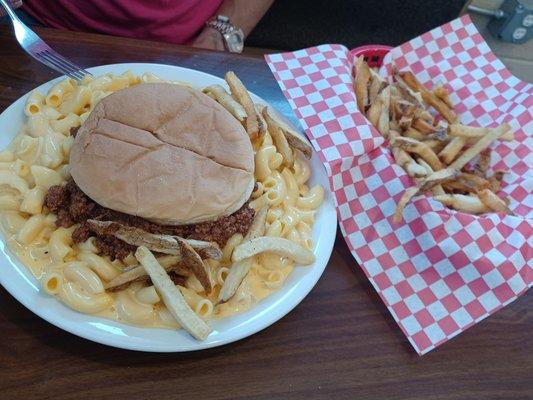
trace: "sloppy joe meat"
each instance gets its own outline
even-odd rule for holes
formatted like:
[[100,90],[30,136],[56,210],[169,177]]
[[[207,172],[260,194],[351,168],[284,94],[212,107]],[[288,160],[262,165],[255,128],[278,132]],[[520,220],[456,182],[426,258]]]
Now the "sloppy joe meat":
[[95,244],[101,253],[109,256],[113,259],[123,259],[136,248],[111,235],[98,235],[90,229],[87,223],[87,219],[95,219],[105,221],[112,221],[139,228],[151,233],[175,235],[185,238],[216,242],[219,246],[223,247],[229,238],[236,233],[246,234],[254,217],[254,210],[246,203],[235,213],[212,222],[207,222],[193,225],[175,226],[163,226],[138,217],[115,211],[101,206],[84,194],[74,181],[70,180],[65,186],[51,186],[45,197],[45,206],[53,213],[57,215],[56,226],[67,228],[79,223],[72,235],[74,243],[80,243],[86,241],[90,236],[95,236]]

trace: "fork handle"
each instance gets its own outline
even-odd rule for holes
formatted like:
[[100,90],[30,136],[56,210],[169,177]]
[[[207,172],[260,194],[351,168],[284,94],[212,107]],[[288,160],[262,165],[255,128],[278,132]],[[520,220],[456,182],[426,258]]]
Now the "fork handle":
[[13,22],[14,21],[19,21],[20,23],[20,20],[14,11],[11,7],[7,2],[6,0],[0,0],[0,4],[5,10],[7,14]]

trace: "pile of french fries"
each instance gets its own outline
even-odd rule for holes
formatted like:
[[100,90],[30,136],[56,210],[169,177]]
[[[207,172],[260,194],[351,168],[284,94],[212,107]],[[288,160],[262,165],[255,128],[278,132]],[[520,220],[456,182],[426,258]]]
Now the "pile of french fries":
[[[489,174],[491,154],[490,146],[496,139],[508,141],[514,140],[510,127],[507,123],[494,128],[485,128],[462,125],[453,109],[448,90],[441,84],[429,90],[419,82],[411,71],[399,71],[393,66],[392,83],[383,78],[364,61],[362,56],[355,61],[355,73],[354,86],[358,108],[389,142],[394,159],[416,183],[413,187],[407,189],[398,204],[394,218],[395,223],[401,221],[403,210],[413,196],[430,191],[434,199],[449,207],[464,212],[475,214],[490,212],[499,212],[511,214],[508,198],[502,199],[496,194],[500,189],[502,179],[506,171],[499,170]],[[435,118],[430,111],[432,108],[440,117]]]

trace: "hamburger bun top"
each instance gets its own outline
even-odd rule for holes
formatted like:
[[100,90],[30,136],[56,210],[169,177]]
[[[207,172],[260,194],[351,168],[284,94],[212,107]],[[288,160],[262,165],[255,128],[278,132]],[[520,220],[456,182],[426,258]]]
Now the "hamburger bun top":
[[231,114],[215,101],[199,91],[175,84],[159,83],[147,83],[120,90],[101,100],[78,131],[70,153],[71,175],[81,190],[96,202],[105,207],[165,225],[181,225],[210,221],[237,211],[250,197],[254,184],[254,156],[249,137],[243,127]]

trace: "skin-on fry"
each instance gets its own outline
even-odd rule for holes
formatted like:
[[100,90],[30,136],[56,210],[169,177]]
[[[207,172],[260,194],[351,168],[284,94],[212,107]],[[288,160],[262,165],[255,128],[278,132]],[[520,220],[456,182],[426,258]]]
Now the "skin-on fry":
[[[226,302],[233,296],[248,273],[252,266],[252,258],[250,257],[232,265],[221,289],[218,298],[218,302]],[[265,207],[257,212],[253,222],[249,229],[249,230],[244,239],[244,241],[250,240],[264,235],[266,222],[267,208]]]
[[[426,176],[427,174],[426,170],[414,161],[412,157],[404,150],[399,147],[392,147],[391,150],[396,163],[405,169],[410,177],[414,178],[418,178]],[[389,133],[389,138],[391,139],[400,136],[397,131],[391,130]]]
[[474,168],[474,173],[482,177],[486,177],[487,172],[490,165],[491,159],[491,153],[490,149],[486,149],[479,154],[479,159]]
[[418,187],[410,187],[405,191],[397,205],[397,207],[395,213],[393,217],[393,221],[396,223],[400,222],[402,218],[403,211],[405,207],[411,199],[413,197],[418,193]]
[[276,147],[278,152],[283,156],[283,163],[287,166],[291,167],[294,163],[294,159],[292,150],[281,127],[276,120],[272,118],[270,113],[268,107],[263,107],[262,114],[267,124],[269,132]]
[[434,196],[434,199],[449,207],[453,208],[457,210],[473,214],[479,214],[489,212],[490,208],[485,205],[478,197],[473,195],[453,194],[447,194],[443,195]]
[[[398,122],[400,129],[404,130],[402,131],[410,130],[413,120],[413,118],[414,117],[405,115],[401,117]],[[423,140],[424,136],[419,132],[417,130],[417,133],[420,133],[420,140]]]
[[500,126],[489,131],[486,135],[481,138],[456,159],[450,166],[450,168],[456,170],[460,170],[469,162],[482,151],[488,147],[492,142],[500,137],[506,132],[506,126]]
[[485,178],[475,174],[469,173],[464,173],[459,176],[458,180],[460,181],[464,181],[468,182],[468,185],[473,186],[476,190],[480,190],[488,188],[490,186],[490,182],[486,179]]
[[436,171],[432,174],[426,177],[422,183],[420,184],[419,193],[423,193],[429,190],[435,186],[435,185],[442,184],[452,179],[456,178],[459,174],[459,172],[450,168],[446,168],[439,171]]
[[184,299],[180,291],[175,285],[162,267],[150,251],[145,246],[140,246],[135,253],[135,256],[147,272],[168,310],[182,327],[194,337],[199,340],[204,340],[211,333],[211,329],[189,306]]
[[464,173],[459,176],[455,180],[444,183],[443,186],[448,190],[452,191],[456,190],[471,193],[475,193],[479,191],[490,187],[490,182],[486,179],[477,175],[469,173]]
[[276,117],[267,106],[266,112],[270,118],[276,122],[277,126],[279,126],[284,134],[290,146],[293,148],[301,151],[307,159],[311,159],[312,155],[312,148],[308,142],[302,136]]
[[368,92],[368,83],[370,79],[370,73],[369,68],[367,64],[364,60],[363,56],[360,56],[355,63],[355,72],[354,87],[356,98],[358,108],[361,113],[365,114],[366,107],[369,103]]
[[[425,168],[428,176],[432,174],[434,172],[429,164],[422,159],[421,158],[417,160],[418,165],[419,164]],[[443,187],[440,185],[435,185],[431,190],[432,194],[435,195],[445,194]]]
[[87,220],[92,229],[101,234],[110,234],[132,245],[149,247],[155,251],[167,254],[178,255],[182,257],[182,262],[189,267],[208,294],[212,289],[208,268],[204,263],[200,256],[185,239],[175,236],[150,234],[140,229],[116,223],[104,221]]
[[488,207],[492,210],[496,212],[501,212],[507,214],[512,214],[511,210],[510,210],[505,202],[501,199],[493,192],[489,188],[478,191],[478,195],[479,199]]
[[210,258],[216,260],[221,260],[222,252],[216,243],[209,242],[191,239],[186,239],[175,236],[152,234],[141,229],[125,225],[110,221],[102,221],[89,219],[87,222],[91,229],[101,235],[111,235],[116,237],[131,245],[138,246],[143,245],[156,252],[181,256],[181,248],[179,242],[185,242],[190,246],[203,258]]
[[308,265],[313,263],[315,259],[313,252],[287,239],[278,237],[271,237],[261,236],[242,243],[234,249],[232,257],[232,262],[238,262],[245,259],[264,252],[269,252],[277,254],[284,257],[287,257],[302,265]]
[[[473,127],[460,124],[450,124],[448,128],[448,134],[451,136],[464,137],[470,139],[479,139],[483,137],[489,133],[493,128]],[[509,124],[504,124],[500,126],[504,129],[504,132],[499,139],[505,141],[510,141],[514,140],[514,136]]]
[[234,72],[230,71],[225,74],[225,79],[235,100],[242,105],[247,115],[245,122],[246,129],[251,138],[254,139],[266,133],[267,128],[266,128],[257,114],[254,103],[252,101],[247,89]]
[[436,154],[435,154],[432,149],[423,142],[417,141],[417,140],[405,137],[395,137],[391,142],[392,147],[397,146],[410,153],[413,153],[417,154],[427,162],[435,172],[436,171],[443,169],[443,166]]
[[217,102],[219,103],[227,110],[237,119],[241,122],[245,121],[247,115],[242,105],[240,104],[234,99],[231,96],[221,85],[213,85],[208,87],[207,87],[202,90],[204,93],[212,95]]
[[441,160],[447,165],[451,163],[457,156],[466,144],[466,139],[461,137],[454,137],[438,155]]
[[500,191],[501,189],[501,182],[505,173],[508,171],[498,170],[494,172],[493,176],[489,177],[488,179],[490,184],[490,188],[492,192],[496,193]]
[[[136,265],[129,268],[112,280],[105,286],[106,290],[113,292],[123,290],[131,284],[137,282],[147,282],[149,278],[144,268],[141,266]],[[186,277],[191,275],[191,272],[186,268],[182,266],[178,263],[165,267],[165,271],[174,271],[178,275]]]
[[394,64],[392,69],[393,75],[395,82],[395,86],[398,90],[402,97],[406,100],[412,103],[419,108],[423,108],[423,100],[421,94],[413,90],[406,84],[401,76],[398,71],[396,66]]
[[457,121],[457,116],[449,106],[431,92],[428,91],[416,78],[412,72],[407,71],[398,73],[408,87],[409,86],[414,92],[420,92],[422,98],[426,103],[430,105],[449,122],[453,123]]
[[266,106],[264,106],[260,104],[255,104],[255,107],[256,111],[260,126],[264,126],[266,128],[265,133],[268,129],[268,127],[266,121],[263,116],[262,114],[265,107]]
[[410,117],[414,115],[415,109],[415,105],[408,101],[397,97],[391,97],[391,105],[392,111],[396,114],[393,114],[397,117],[393,119],[398,119],[402,117]]

